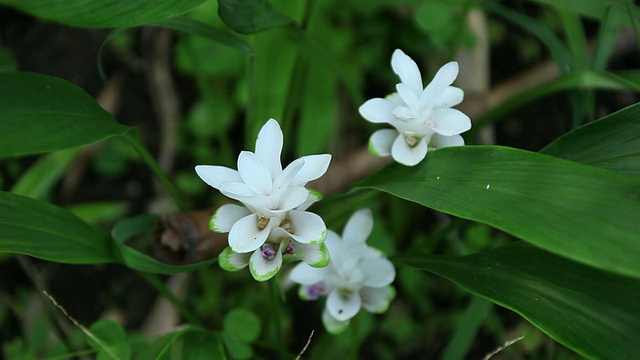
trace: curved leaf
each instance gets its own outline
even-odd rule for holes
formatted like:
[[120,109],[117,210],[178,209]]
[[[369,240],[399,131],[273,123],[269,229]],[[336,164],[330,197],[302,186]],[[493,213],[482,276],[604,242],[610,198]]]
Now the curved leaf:
[[101,28],[114,27],[129,27],[143,25],[175,16],[186,12],[205,2],[207,0],[165,0],[161,1],[155,0],[102,0],[98,1],[90,0],[67,0],[63,1],[53,0],[0,0],[0,2],[16,8],[37,17],[79,27]]
[[47,76],[24,72],[14,73],[0,73],[0,120],[2,127],[0,134],[0,158],[12,156],[39,153],[84,145],[116,135],[122,135],[132,128],[119,124],[88,95],[83,90],[64,80]]
[[216,262],[218,258],[213,258],[208,260],[199,262],[194,264],[178,266],[170,265],[161,262],[138,251],[133,248],[126,245],[125,242],[133,237],[148,231],[154,227],[158,219],[152,215],[142,215],[137,217],[122,220],[116,224],[112,230],[114,255],[119,262],[128,267],[136,270],[153,273],[164,274],[171,274],[185,272],[208,266]]
[[640,177],[640,104],[635,104],[608,116],[580,127],[562,136],[540,151],[543,153],[573,161],[600,167],[631,176]]
[[412,266],[425,269],[450,279],[471,292],[517,312],[550,336],[584,356],[603,359],[633,359],[640,353],[640,343],[637,337],[640,331],[640,281],[605,272],[579,264],[536,248],[524,243],[514,243],[482,253],[455,258],[428,255],[408,257],[399,259]]
[[636,179],[598,168],[526,151],[495,146],[464,146],[438,149],[430,152],[422,163],[414,167],[407,167],[396,164],[387,167],[359,185],[374,188],[446,213],[488,224],[557,254],[613,272],[640,277],[640,184]]
[[238,33],[247,34],[251,34],[277,27],[284,26],[294,20],[273,8],[267,1],[259,0],[218,0],[218,13],[220,17],[227,26]]
[[89,264],[111,262],[115,261],[111,251],[109,236],[96,228],[85,223],[71,213],[54,205],[7,192],[0,192],[0,252],[20,253],[47,260],[64,263]]

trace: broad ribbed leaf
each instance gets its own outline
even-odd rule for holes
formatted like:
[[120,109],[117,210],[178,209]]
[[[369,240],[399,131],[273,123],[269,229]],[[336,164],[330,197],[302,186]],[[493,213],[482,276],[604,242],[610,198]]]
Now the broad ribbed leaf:
[[247,34],[251,34],[277,27],[284,26],[294,20],[273,8],[267,1],[259,0],[218,0],[218,13],[220,17],[227,26],[238,33]]
[[2,126],[0,133],[0,158],[12,156],[39,153],[84,145],[98,141],[114,135],[121,135],[127,132],[130,127],[119,124],[88,95],[83,90],[64,80],[48,76],[22,72],[0,73],[0,122]]
[[363,182],[359,186],[375,188],[440,211],[491,225],[552,252],[617,273],[640,277],[640,181],[614,172],[522,150],[493,146],[465,146],[439,149],[430,152],[422,163],[414,167],[392,164]]
[[116,27],[129,27],[143,25],[158,21],[179,15],[198,6],[206,0],[104,0],[97,1],[89,0],[0,0],[0,2],[21,10],[37,17],[79,27],[101,28]]
[[608,116],[580,127],[566,134],[540,151],[543,153],[573,161],[600,167],[631,176],[640,177],[640,104],[635,104]]
[[85,223],[69,212],[54,205],[7,192],[0,192],[0,252],[20,253],[47,260],[65,263],[88,264],[111,262],[116,261],[112,255],[109,236],[102,231]]
[[164,20],[153,24],[154,25],[162,26],[200,36],[244,53],[252,54],[252,49],[250,44],[227,31],[218,29],[198,20],[184,16]]
[[640,343],[638,339],[640,325],[640,281],[591,268],[541,250],[524,243],[514,243],[494,249],[484,253],[455,258],[426,255],[399,259],[412,266],[430,271],[452,280],[469,291],[515,311],[553,338],[586,357],[604,359],[635,359],[640,353]]

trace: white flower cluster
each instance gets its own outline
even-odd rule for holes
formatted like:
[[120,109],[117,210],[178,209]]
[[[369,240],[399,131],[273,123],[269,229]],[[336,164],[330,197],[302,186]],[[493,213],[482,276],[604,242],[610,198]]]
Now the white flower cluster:
[[289,254],[298,257],[312,266],[326,266],[329,260],[327,249],[323,244],[326,237],[326,227],[321,217],[305,210],[312,204],[321,199],[319,194],[304,187],[306,183],[321,177],[326,171],[332,157],[328,154],[307,156],[297,159],[283,169],[280,160],[283,143],[283,134],[277,121],[271,118],[261,129],[257,138],[255,152],[244,151],[240,153],[237,163],[238,171],[222,166],[198,165],[195,169],[200,178],[226,196],[241,202],[244,206],[229,204],[221,206],[211,219],[210,226],[216,232],[229,233],[228,238],[229,245],[219,257],[220,264],[225,270],[236,271],[249,265],[251,274],[258,281],[268,280],[278,272],[282,264],[283,255]]
[[401,82],[396,85],[396,91],[385,98],[376,98],[366,101],[359,109],[360,114],[367,120],[374,123],[388,123],[396,129],[382,129],[373,133],[370,139],[369,146],[372,153],[381,156],[391,155],[397,162],[410,166],[416,165],[425,158],[429,148],[464,145],[464,141],[459,134],[472,128],[470,120],[463,112],[450,108],[462,102],[464,95],[462,90],[451,85],[458,74],[458,65],[455,61],[447,63],[439,70],[432,81],[424,89],[420,72],[415,62],[398,48],[392,55],[391,65],[394,71],[400,78]]

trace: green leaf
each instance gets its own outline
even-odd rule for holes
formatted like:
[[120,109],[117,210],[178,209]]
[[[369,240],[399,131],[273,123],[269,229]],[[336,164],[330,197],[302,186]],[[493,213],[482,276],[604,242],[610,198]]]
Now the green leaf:
[[87,337],[89,344],[98,351],[97,359],[111,359],[126,360],[131,358],[131,350],[126,341],[126,333],[120,324],[112,320],[100,320],[100,321],[93,323],[88,330],[101,342],[96,342],[91,337]]
[[172,274],[190,271],[211,265],[218,260],[215,258],[192,264],[180,266],[169,265],[161,262],[125,244],[125,242],[136,236],[150,232],[154,227],[158,220],[157,216],[149,215],[143,215],[132,218],[124,219],[118,222],[112,229],[114,255],[119,262],[128,267],[136,270],[153,273],[164,274]]
[[640,342],[636,341],[640,330],[640,284],[638,280],[619,276],[579,264],[536,248],[524,243],[514,243],[482,253],[455,258],[427,255],[407,257],[400,260],[412,266],[430,271],[450,279],[474,294],[481,296],[518,313],[556,340],[586,357],[605,359],[633,359],[640,353]]
[[493,307],[493,303],[478,297],[473,297],[465,310],[457,320],[454,333],[452,334],[451,339],[444,350],[441,359],[444,360],[452,360],[465,359],[469,353],[474,341],[477,337],[482,324]]
[[10,191],[16,194],[25,196],[40,200],[47,200],[47,199],[53,188],[64,174],[67,168],[76,158],[79,152],[78,148],[59,151],[43,156],[36,162],[23,174]]
[[121,135],[129,131],[130,127],[119,124],[88,95],[81,89],[62,79],[25,72],[0,73],[0,119],[3,127],[0,133],[0,158],[19,155],[32,154],[85,145],[116,135]]
[[431,150],[422,163],[414,167],[392,164],[359,185],[374,188],[452,215],[488,224],[557,254],[613,272],[640,277],[640,243],[637,238],[640,231],[640,182],[636,179],[602,169],[523,150],[494,146],[465,146]]
[[540,151],[543,153],[581,163],[597,166],[631,176],[640,177],[640,104],[635,104],[608,116],[580,127],[564,135]]
[[16,8],[37,17],[79,27],[101,28],[112,27],[132,27],[151,23],[176,16],[186,12],[206,1],[207,0],[165,0],[161,1],[155,0],[103,0],[99,1],[89,0],[67,0],[63,1],[53,0],[0,0],[0,2]]
[[69,212],[54,205],[7,192],[0,192],[0,252],[20,253],[47,260],[64,263],[89,264],[111,262],[116,261],[111,252],[110,241],[108,236],[100,230],[85,223]]
[[179,358],[194,360],[226,359],[220,339],[219,335],[211,331],[199,330],[194,328],[183,336],[182,356]]
[[253,51],[250,44],[243,40],[226,31],[212,27],[201,21],[184,16],[163,20],[152,25],[166,27],[177,30],[200,36],[244,53],[252,55]]
[[224,333],[230,336],[235,337],[246,343],[251,343],[257,340],[261,331],[261,324],[260,319],[249,310],[240,308],[233,310],[226,315],[223,323]]
[[267,1],[259,0],[218,0],[218,13],[220,17],[227,26],[238,33],[247,34],[251,34],[286,25],[294,20],[273,8]]

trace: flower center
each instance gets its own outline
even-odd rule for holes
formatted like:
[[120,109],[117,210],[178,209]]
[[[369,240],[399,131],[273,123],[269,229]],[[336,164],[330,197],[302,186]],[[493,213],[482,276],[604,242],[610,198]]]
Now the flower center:
[[320,283],[319,283],[312,285],[307,288],[307,295],[310,301],[311,300],[315,300],[324,293],[325,289],[325,288],[324,284]]
[[270,260],[274,259],[277,253],[277,249],[275,245],[275,244],[270,243],[266,243],[262,245],[261,250],[262,254],[265,259]]
[[258,220],[257,225],[260,230],[261,230],[265,229],[268,224],[270,219],[265,217],[259,217]]
[[412,148],[416,146],[419,141],[419,140],[417,137],[413,136],[409,136],[405,135],[405,140],[408,146]]
[[283,229],[289,233],[292,234],[294,233],[294,229],[293,229],[291,221],[288,219],[286,220],[284,220],[280,226]]
[[292,255],[295,254],[295,248],[293,244],[293,241],[290,241],[287,246],[284,253]]

